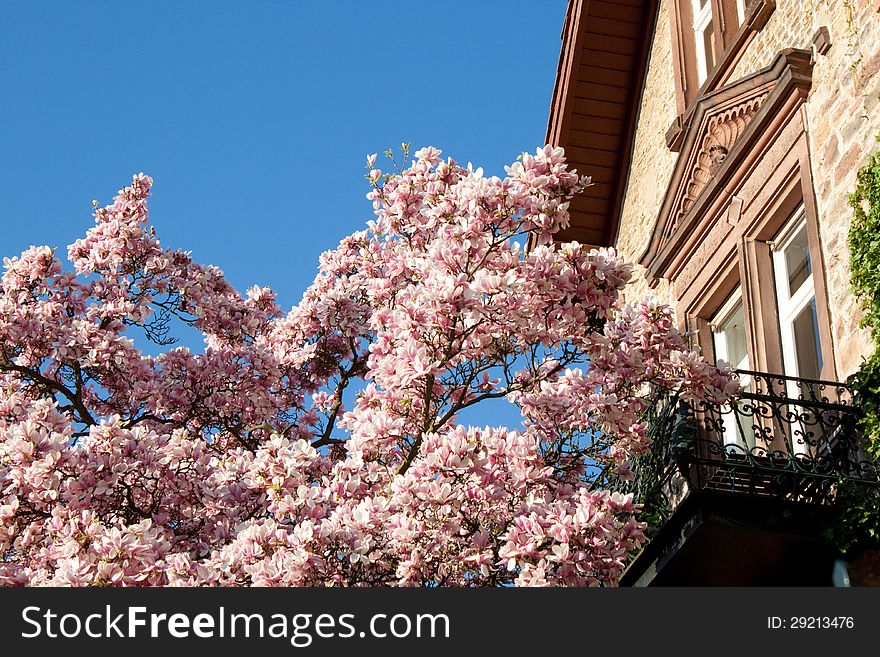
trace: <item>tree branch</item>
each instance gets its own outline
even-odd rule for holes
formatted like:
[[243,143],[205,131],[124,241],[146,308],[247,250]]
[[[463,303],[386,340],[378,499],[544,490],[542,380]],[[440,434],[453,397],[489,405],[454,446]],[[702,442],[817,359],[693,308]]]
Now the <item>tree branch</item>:
[[77,375],[77,393],[72,392],[66,387],[60,383],[43,375],[39,370],[34,370],[8,362],[0,364],[0,369],[7,371],[14,371],[30,379],[48,389],[56,392],[64,396],[79,415],[79,421],[85,424],[96,425],[97,423],[81,399],[82,385],[81,373],[78,363],[75,368]]
[[429,374],[426,380],[424,400],[423,419],[423,423],[422,430],[416,438],[411,447],[404,461],[398,469],[397,474],[402,475],[408,470],[415,458],[422,444],[425,434],[429,432],[433,427],[433,423],[430,422],[430,402],[435,380],[434,374]]

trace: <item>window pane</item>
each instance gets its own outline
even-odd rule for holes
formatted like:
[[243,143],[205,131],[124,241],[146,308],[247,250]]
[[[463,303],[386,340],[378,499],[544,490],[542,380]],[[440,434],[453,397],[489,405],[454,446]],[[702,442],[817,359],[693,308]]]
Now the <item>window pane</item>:
[[703,45],[705,53],[706,70],[707,74],[714,68],[715,62],[715,38],[713,26],[713,22],[711,20],[703,31]]
[[[738,301],[732,311],[724,310],[716,318],[717,323],[713,330],[713,335],[716,357],[716,361],[723,360],[734,368],[744,370],[749,370],[749,361],[746,348],[746,333],[742,301]],[[740,400],[721,408],[721,429],[724,446],[736,446],[729,454],[742,454],[744,449],[749,450],[755,446],[755,437],[753,412],[749,411],[751,401]],[[746,390],[751,389],[749,375],[742,375],[740,382]]]
[[815,298],[802,311],[793,322],[795,338],[795,346],[798,364],[798,374],[800,378],[820,379],[823,362],[821,347],[820,343]]
[[739,368],[745,362],[747,357],[746,338],[746,332],[745,328],[743,307],[740,303],[731,316],[719,328],[719,333],[723,334],[726,345],[727,361],[735,368]]
[[789,297],[793,296],[804,282],[807,280],[811,273],[811,265],[809,251],[809,246],[806,227],[803,227],[797,234],[794,239],[785,250],[785,259],[789,288]]

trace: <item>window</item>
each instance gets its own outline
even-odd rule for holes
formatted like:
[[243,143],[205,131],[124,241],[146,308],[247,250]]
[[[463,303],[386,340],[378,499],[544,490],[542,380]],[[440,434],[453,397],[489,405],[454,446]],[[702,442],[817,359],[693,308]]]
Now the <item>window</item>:
[[738,289],[721,309],[712,323],[716,361],[728,364],[735,369],[747,370],[749,366],[749,361],[746,344],[746,332],[741,294]]
[[787,227],[788,234],[783,233],[778,241],[774,240],[773,259],[776,294],[779,317],[784,371],[786,375],[809,379],[820,379],[822,370],[823,358],[819,332],[815,288],[813,280],[810,247],[803,211],[801,207]]
[[775,8],[775,2],[768,0],[671,0],[670,7],[678,111],[681,116],[689,109],[700,91],[707,92],[723,85],[754,33],[762,28]]
[[[740,250],[743,259],[727,278],[726,289],[733,290],[720,305],[709,306],[711,315],[704,315],[715,362],[742,371],[760,370],[785,377],[753,380],[750,374],[740,372],[740,382],[746,391],[787,397],[792,400],[822,398],[821,385],[814,382],[822,378],[825,357],[821,327],[824,317],[817,292],[822,274],[810,235],[810,227],[802,202],[788,206],[796,209],[785,212],[766,241],[755,240],[753,249]],[[755,448],[757,432],[765,431],[783,440],[775,448],[807,456],[818,430],[817,418],[796,402],[784,413],[790,413],[790,420],[771,427],[773,419],[756,415],[749,410],[748,402],[740,401],[737,407],[722,407],[720,420],[723,443],[731,454]],[[757,272],[766,271],[766,276],[748,279],[748,284],[743,283],[742,273],[750,269]],[[761,364],[776,361],[776,365],[767,370]]]
[[[775,285],[784,375],[813,380],[820,379],[823,367],[823,359],[809,241],[803,208],[799,208],[772,246]],[[816,420],[805,416],[800,418],[790,437],[795,454],[805,454],[809,453],[809,437]],[[786,384],[788,396],[793,399],[812,397],[811,382],[787,380]]]
[[716,54],[715,33],[713,23],[712,0],[693,0],[694,28],[698,84],[702,84],[706,79],[710,71],[714,68]]
[[[724,93],[705,94],[695,101],[691,122],[684,126],[679,156],[651,238],[639,261],[646,269],[649,284],[669,281],[681,324],[706,356],[750,374],[742,379],[749,405],[715,409],[704,418],[710,437],[734,455],[748,449],[754,457],[785,453],[806,455],[816,436],[828,433],[809,409],[820,408],[827,390],[809,381],[835,379],[835,357],[813,180],[810,147],[804,127],[802,107],[812,83],[812,53],[789,48],[779,53],[773,63],[761,72],[725,86]],[[719,144],[723,132],[727,153],[722,164],[710,172],[705,163],[711,158],[710,144]],[[760,0],[746,4],[746,24],[751,26]],[[729,117],[750,117],[744,127]],[[696,6],[693,0],[686,0],[689,11]]]
[[[737,370],[750,370],[750,363],[747,348],[747,332],[741,290],[737,289],[717,313],[710,324],[712,334],[716,363],[720,365],[729,365]],[[739,413],[730,407],[722,409],[723,438],[725,446],[737,446],[751,449],[754,445],[754,433],[743,409],[744,402],[739,401]],[[740,373],[740,382],[744,389],[748,389],[751,383],[748,375]]]
[[737,25],[742,25],[745,19],[745,0],[736,0]]

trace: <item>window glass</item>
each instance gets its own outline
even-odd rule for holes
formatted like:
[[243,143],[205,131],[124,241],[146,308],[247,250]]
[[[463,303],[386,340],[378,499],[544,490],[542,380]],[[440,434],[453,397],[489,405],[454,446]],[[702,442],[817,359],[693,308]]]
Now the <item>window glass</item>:
[[[809,241],[803,211],[801,207],[777,238],[781,241],[774,249],[773,260],[784,373],[788,378],[785,391],[792,400],[816,398],[815,384],[808,381],[822,378],[823,358],[818,324],[817,305],[810,256]],[[788,412],[797,421],[790,426],[788,439],[795,454],[809,454],[814,445],[808,437],[814,435],[815,419],[810,409],[793,402]]]
[[736,6],[737,24],[740,25],[744,22],[745,18],[745,0],[736,0]]
[[809,244],[806,229],[804,225],[785,249],[784,255],[787,273],[789,297],[793,297],[800,288],[802,284],[808,280],[812,272],[809,251]]
[[693,26],[696,51],[696,65],[698,81],[701,85],[715,65],[715,47],[712,5],[710,0],[694,0],[693,7]]
[[[716,364],[725,363],[738,370],[749,370],[750,366],[747,348],[745,319],[741,293],[738,289],[717,314],[712,326]],[[753,426],[753,419],[748,411],[749,402],[745,400],[738,400],[723,407],[721,411],[721,423],[719,428],[722,434],[723,443],[727,446],[735,446],[730,454],[740,453],[755,446],[755,432]],[[750,375],[740,373],[740,383],[746,391],[752,387]]]
[[801,378],[814,379],[819,379],[821,374],[823,362],[818,327],[818,321],[815,297],[809,304],[799,312],[793,323],[795,347],[798,364],[798,373]]
[[705,58],[707,75],[715,66],[715,35],[711,19],[702,32],[703,40],[704,53]]
[[746,332],[745,328],[743,307],[740,302],[731,316],[719,327],[718,333],[722,334],[725,344],[726,356],[725,360],[735,368],[740,368],[743,364],[747,364]]

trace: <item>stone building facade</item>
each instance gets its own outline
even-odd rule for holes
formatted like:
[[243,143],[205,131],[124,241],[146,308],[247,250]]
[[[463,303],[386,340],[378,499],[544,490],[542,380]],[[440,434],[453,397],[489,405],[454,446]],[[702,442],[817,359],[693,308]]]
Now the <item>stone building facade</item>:
[[[830,323],[831,351],[835,361],[834,374],[842,380],[858,368],[862,356],[870,350],[869,335],[858,327],[859,313],[849,285],[849,269],[846,242],[851,214],[847,198],[854,188],[856,170],[879,145],[874,140],[880,129],[880,4],[873,0],[778,0],[765,25],[744,48],[727,81],[729,85],[771,65],[775,56],[786,49],[799,49],[810,53],[812,62],[811,84],[801,110],[816,207]],[[667,146],[666,133],[679,117],[676,105],[670,26],[670,0],[660,0],[651,45],[651,51],[640,106],[616,246],[629,260],[638,261],[654,228],[678,155]],[[660,279],[652,292],[669,303],[677,301],[668,279]],[[647,292],[647,281],[643,275],[635,292]]]
[[[782,454],[789,460],[782,469],[798,484],[775,499],[780,514],[790,516],[791,504],[812,519],[815,509],[833,496],[830,483],[821,499],[797,492],[804,463],[815,465],[840,446],[839,409],[826,419],[815,407],[790,410],[810,397],[846,407],[846,400],[827,397],[825,382],[846,381],[872,347],[850,287],[847,237],[852,212],[847,203],[858,169],[880,145],[874,138],[880,131],[880,2],[876,0],[569,0],[547,134],[547,142],[564,146],[574,167],[597,183],[572,203],[572,226],[561,238],[615,248],[638,268],[632,296],[650,294],[674,306],[679,325],[707,357],[755,374],[742,374],[750,419],[718,418],[715,428],[721,460],[736,452],[724,471],[709,465],[711,458],[696,455],[690,468],[709,468],[716,484],[724,478],[734,489],[749,492],[749,511],[731,507],[729,495],[720,502],[728,514],[759,514],[773,526],[774,516],[751,506],[781,481],[768,462]],[[715,513],[692,505],[689,516],[681,521],[663,557],[653,555],[646,579],[686,543],[683,536]],[[809,535],[783,558],[799,563],[820,539]],[[741,539],[752,549],[768,549],[766,527]],[[768,399],[777,405],[763,418],[754,409]],[[704,543],[731,538],[704,532]]]

